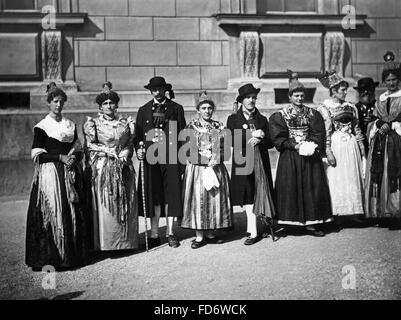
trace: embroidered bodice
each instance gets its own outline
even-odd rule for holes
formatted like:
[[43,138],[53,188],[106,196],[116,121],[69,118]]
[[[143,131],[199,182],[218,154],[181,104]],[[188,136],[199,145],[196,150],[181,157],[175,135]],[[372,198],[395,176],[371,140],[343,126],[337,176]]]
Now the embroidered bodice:
[[186,129],[192,129],[196,140],[196,146],[198,155],[202,158],[206,159],[210,162],[212,160],[218,160],[220,154],[223,147],[221,140],[224,136],[224,125],[220,122],[212,120],[211,122],[207,122],[201,119],[191,120]]
[[364,148],[363,143],[364,137],[358,123],[358,113],[357,109],[355,105],[351,103],[346,101],[342,103],[335,101],[332,99],[326,99],[317,109],[321,114],[323,118],[325,123],[326,133],[326,153],[332,153],[331,148],[331,137],[334,132],[337,131],[347,134],[349,139],[353,134],[355,136],[360,148],[361,153],[364,154]]
[[112,120],[108,119],[102,115],[95,118],[88,117],[88,119],[84,125],[84,132],[87,142],[87,147],[89,151],[110,153],[122,156],[120,153],[125,151],[124,156],[132,156],[132,145],[134,134],[134,124],[131,118],[126,118],[119,116]]
[[281,112],[289,130],[289,137],[293,139],[298,143],[302,141],[306,141],[308,137],[310,121],[313,115],[312,111],[309,107],[303,106],[301,108],[297,108],[293,105],[289,105],[281,110]]

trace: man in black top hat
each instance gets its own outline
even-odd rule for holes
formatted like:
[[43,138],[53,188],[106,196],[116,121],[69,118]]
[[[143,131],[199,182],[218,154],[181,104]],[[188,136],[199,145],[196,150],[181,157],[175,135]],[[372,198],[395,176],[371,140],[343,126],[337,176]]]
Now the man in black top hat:
[[375,106],[376,101],[375,96],[375,90],[379,83],[378,81],[374,82],[373,78],[367,77],[358,80],[357,85],[354,89],[358,91],[359,95],[359,101],[356,105],[358,112],[358,116],[359,126],[365,138],[364,143],[366,155],[368,152],[368,140],[366,136],[367,128],[369,122],[374,121],[373,111]]
[[[149,241],[151,248],[160,245],[161,241],[158,233],[160,216],[165,216],[167,225],[166,237],[170,246],[175,248],[179,246],[179,242],[173,234],[173,225],[174,217],[182,217],[181,178],[185,168],[178,161],[178,152],[179,148],[178,137],[179,132],[186,127],[183,107],[171,100],[174,96],[171,84],[167,83],[163,77],[158,76],[151,79],[145,88],[151,91],[153,99],[139,108],[135,126],[135,137],[134,144],[140,161],[144,158],[144,175],[146,208],[147,216],[151,218],[151,235]],[[139,214],[143,215],[143,204],[141,188],[138,187],[139,209]],[[160,146],[154,153],[141,151],[139,144],[142,140],[145,144],[145,150]],[[151,160],[152,154],[156,155],[157,161]],[[138,186],[142,184],[140,171]],[[166,92],[169,92],[170,100],[166,96]],[[159,153],[166,153],[161,158]]]
[[[269,128],[267,118],[260,113],[256,106],[257,96],[261,88],[255,88],[251,83],[247,83],[239,88],[236,103],[235,113],[229,116],[227,122],[227,128],[230,129],[234,137],[236,130],[241,130],[242,140],[242,145],[241,154],[246,157],[245,163],[239,163],[233,155],[232,160],[232,169],[230,189],[232,201],[232,205],[245,207],[247,218],[247,230],[248,236],[244,243],[246,245],[252,245],[260,240],[261,238],[257,231],[257,216],[264,217],[271,219],[275,212],[272,195],[273,187],[270,162],[268,149],[274,146],[269,133]],[[254,165],[252,172],[248,174],[239,174],[237,169],[246,167],[248,161],[254,161],[256,158],[256,151],[253,158],[249,153],[249,144],[254,150],[258,147],[261,161],[261,169],[257,173]],[[245,133],[248,128],[252,131],[252,137],[248,140]],[[267,201],[266,205],[261,206],[257,206],[260,202],[255,199]],[[259,208],[266,212],[258,212]]]

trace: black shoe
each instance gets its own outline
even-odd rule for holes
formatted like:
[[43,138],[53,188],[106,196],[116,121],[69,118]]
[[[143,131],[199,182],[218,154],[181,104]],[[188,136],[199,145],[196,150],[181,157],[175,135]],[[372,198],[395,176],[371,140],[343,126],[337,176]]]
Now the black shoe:
[[312,235],[316,237],[324,237],[325,235],[325,233],[323,231],[314,229],[306,229],[307,233]]
[[206,245],[208,243],[204,240],[206,239],[203,239],[200,241],[193,240],[191,246],[192,249],[197,249],[201,247]]
[[257,236],[252,238],[253,237],[249,237],[244,241],[244,245],[252,245],[256,243],[261,240],[261,238],[258,234]]
[[394,220],[390,222],[389,226],[389,230],[393,231],[400,230],[401,230],[401,220],[397,219],[394,219]]
[[32,271],[35,272],[41,272],[42,271],[42,267],[38,267],[34,266],[35,267],[31,267]]
[[160,237],[156,237],[158,238],[149,238],[148,240],[148,244],[149,248],[152,248],[157,247],[161,245],[161,241]]
[[168,245],[173,248],[176,248],[180,246],[180,242],[176,239],[174,235],[170,235],[169,237],[168,235]]
[[224,242],[224,240],[216,236],[215,237],[209,238],[210,237],[206,237],[202,240],[205,241],[210,244],[220,244]]
[[339,223],[333,222],[335,223],[332,223],[330,227],[331,227],[332,231],[337,233],[341,231],[343,228],[341,224]]

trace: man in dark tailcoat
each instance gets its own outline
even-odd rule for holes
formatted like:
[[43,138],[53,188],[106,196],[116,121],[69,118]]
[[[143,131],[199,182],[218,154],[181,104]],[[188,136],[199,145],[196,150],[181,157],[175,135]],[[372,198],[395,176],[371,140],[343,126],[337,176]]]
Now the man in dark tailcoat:
[[[166,235],[169,246],[176,248],[180,245],[173,233],[173,219],[182,217],[181,178],[185,168],[178,160],[178,152],[180,145],[178,141],[178,134],[186,125],[183,107],[171,100],[174,96],[171,84],[167,83],[163,77],[158,76],[151,79],[145,88],[151,91],[153,99],[139,108],[135,126],[135,138],[134,142],[139,160],[144,159],[144,177],[146,208],[147,216],[151,218],[151,232],[149,243],[151,247],[159,246],[161,242],[159,235],[159,218],[165,215],[167,227]],[[143,204],[141,188],[142,184],[141,173],[139,172],[138,196],[139,200],[139,213],[143,216]],[[140,141],[145,143],[146,154],[140,147]],[[170,100],[166,96],[166,92],[169,92]]]
[[374,82],[373,78],[366,77],[358,80],[357,85],[358,86],[353,88],[358,91],[359,95],[359,101],[356,106],[358,112],[358,116],[359,126],[365,138],[363,142],[365,147],[366,154],[368,154],[368,140],[366,136],[367,127],[370,122],[375,120],[375,117],[373,115],[373,111],[375,107],[376,102],[375,95],[375,90],[379,83],[378,81]]
[[[259,90],[249,83],[242,86],[238,89],[239,94],[236,100],[236,105],[239,106],[235,113],[229,116],[227,122],[227,128],[231,130],[233,138],[234,147],[234,151],[232,159],[231,192],[232,204],[235,206],[241,206],[245,207],[247,218],[247,231],[249,236],[244,243],[246,245],[251,245],[262,239],[257,231],[257,225],[256,216],[261,216],[269,218],[273,218],[275,212],[272,195],[273,187],[271,169],[268,149],[274,146],[270,138],[268,121],[266,117],[262,115],[256,107],[256,101]],[[235,145],[235,134],[242,136],[237,141],[241,140],[241,154],[247,159],[244,164],[235,157],[235,153],[239,146]],[[255,163],[253,170],[247,174],[243,174],[239,173],[238,169],[248,166],[250,162]],[[246,134],[249,130],[253,131],[249,138]],[[258,162],[262,165],[257,166]]]

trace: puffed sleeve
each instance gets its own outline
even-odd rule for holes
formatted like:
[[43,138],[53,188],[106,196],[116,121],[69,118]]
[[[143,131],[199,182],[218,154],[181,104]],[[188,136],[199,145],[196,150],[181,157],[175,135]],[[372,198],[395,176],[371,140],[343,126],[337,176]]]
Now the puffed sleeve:
[[354,118],[353,119],[353,127],[355,135],[362,157],[366,157],[364,144],[364,140],[365,138],[359,125],[359,120],[358,111],[355,105],[352,105]]
[[288,128],[286,123],[281,113],[279,112],[274,112],[271,116],[269,120],[269,130],[271,137],[271,139],[274,145],[279,152],[282,152],[286,150],[295,150],[296,142],[290,140]]
[[[188,143],[189,145],[189,149],[186,154],[186,157],[190,163],[196,164],[200,163],[200,158],[199,160],[200,155],[198,153],[198,148],[196,134],[195,135],[194,121],[192,120],[186,125],[184,129],[185,129],[187,134],[186,139],[186,140],[182,142],[187,145]],[[195,159],[191,159],[191,154],[192,156],[196,155],[196,159],[195,163],[193,160]]]
[[39,162],[39,164],[51,162],[55,162],[59,161],[59,154],[50,154],[45,151],[45,147],[47,135],[45,131],[35,126],[34,131],[34,138],[32,146],[32,154],[36,154],[36,156],[33,156],[34,160]]
[[331,147],[331,137],[333,130],[333,125],[331,115],[329,111],[325,106],[321,104],[317,108],[317,110],[321,116],[324,122],[325,132],[326,136],[325,141],[326,141],[325,146],[322,151],[325,151],[325,154],[333,154]]
[[83,127],[83,131],[85,138],[86,141],[91,143],[95,143],[97,142],[96,125],[94,119],[91,117],[87,117],[87,121],[84,123]]
[[126,119],[125,126],[125,128],[123,133],[124,137],[124,139],[120,139],[120,141],[122,141],[121,149],[118,155],[121,158],[132,158],[133,154],[133,141],[135,126],[135,124],[131,116]]
[[105,148],[102,144],[98,143],[98,137],[97,132],[96,123],[94,119],[90,117],[86,117],[88,118],[86,122],[85,122],[83,126],[84,140],[84,149],[85,155],[90,157],[91,156],[95,154],[95,152]]
[[[225,157],[225,146],[224,144],[226,136],[225,134],[220,136],[220,152],[219,157],[220,155],[219,162],[223,163],[222,162],[224,161]],[[222,130],[223,133],[225,128],[223,123],[221,122],[219,122],[220,129]]]
[[316,111],[314,111],[312,116],[310,120],[310,126],[308,140],[315,142],[318,145],[317,149],[323,156],[326,147],[326,153],[327,151],[327,144],[326,140],[327,134],[327,128],[320,112]]
[[46,134],[43,130],[37,127],[35,127],[34,130],[34,137],[32,147],[32,149],[39,148],[45,149]]

